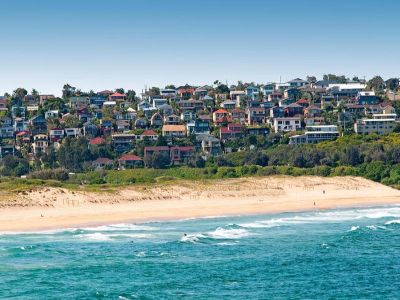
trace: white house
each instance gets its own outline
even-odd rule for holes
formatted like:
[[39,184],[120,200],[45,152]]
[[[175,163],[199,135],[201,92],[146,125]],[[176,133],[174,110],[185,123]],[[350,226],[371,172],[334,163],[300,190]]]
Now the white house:
[[301,122],[300,117],[284,117],[282,118],[275,118],[273,121],[273,125],[275,133],[282,132],[286,132],[297,131],[301,129]]

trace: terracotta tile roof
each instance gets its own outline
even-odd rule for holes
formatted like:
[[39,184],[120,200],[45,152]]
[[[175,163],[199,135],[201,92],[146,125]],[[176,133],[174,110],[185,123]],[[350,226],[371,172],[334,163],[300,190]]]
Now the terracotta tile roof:
[[143,161],[141,160],[143,159],[138,156],[131,154],[125,154],[127,155],[123,155],[118,161]]
[[89,142],[90,145],[97,145],[104,144],[105,142],[105,140],[104,139],[100,137],[98,137],[91,139]]
[[153,130],[146,130],[140,135],[145,136],[150,136],[159,135]]

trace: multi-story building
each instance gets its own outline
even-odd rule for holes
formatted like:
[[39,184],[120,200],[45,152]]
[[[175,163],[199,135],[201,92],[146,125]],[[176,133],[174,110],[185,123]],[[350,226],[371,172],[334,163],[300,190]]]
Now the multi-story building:
[[320,125],[316,126],[307,126],[304,134],[292,136],[290,139],[289,144],[314,144],[325,141],[336,139],[339,135],[338,129],[336,125]]

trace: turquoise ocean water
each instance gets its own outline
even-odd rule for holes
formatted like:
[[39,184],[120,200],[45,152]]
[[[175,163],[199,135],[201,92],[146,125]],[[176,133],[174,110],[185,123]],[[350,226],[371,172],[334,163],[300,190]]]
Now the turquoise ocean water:
[[400,299],[400,206],[382,207],[315,212],[252,216],[208,218],[168,222],[155,222],[144,224],[120,224],[91,228],[69,229],[36,233],[0,234],[0,299],[7,299]]

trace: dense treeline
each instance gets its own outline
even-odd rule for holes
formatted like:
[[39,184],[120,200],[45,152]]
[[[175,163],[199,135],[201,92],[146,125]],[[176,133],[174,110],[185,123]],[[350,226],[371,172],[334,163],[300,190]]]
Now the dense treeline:
[[[99,156],[105,156],[112,157],[112,153],[108,147],[98,148],[89,148],[85,138],[73,139],[67,139],[57,152],[51,151],[42,160],[49,168],[29,173],[30,178],[58,180],[76,184],[125,184],[137,182],[154,182],[159,177],[174,178],[201,179],[216,178],[233,178],[242,176],[283,174],[288,175],[318,175],[322,176],[349,175],[361,176],[390,185],[400,185],[400,134],[394,133],[385,136],[373,135],[354,135],[341,137],[336,140],[313,145],[289,145],[281,141],[263,138],[254,139],[250,137],[243,141],[245,151],[230,153],[205,160],[198,154],[186,162],[186,166],[176,167],[168,167],[169,158],[159,157],[148,157],[146,163],[150,168],[121,171],[113,170],[91,171],[87,167],[87,162]],[[26,173],[29,168],[28,162],[21,158],[9,156],[3,159],[0,166],[0,173],[4,176],[19,176]],[[74,176],[69,176],[67,171],[76,171],[81,173]]]

